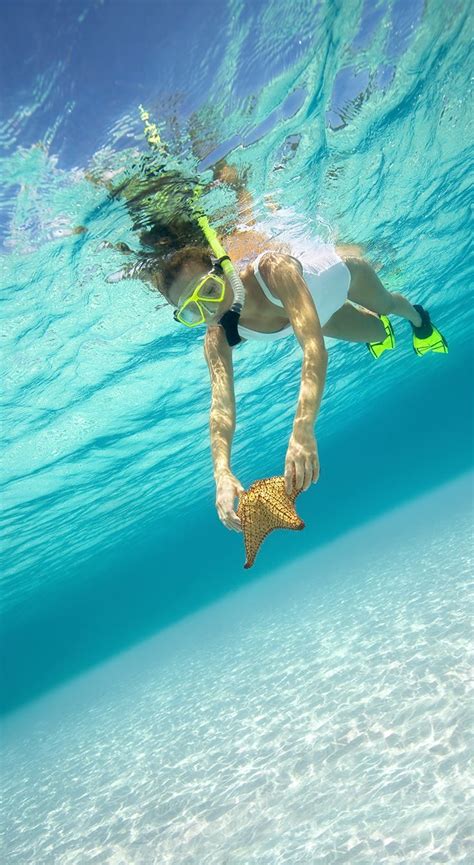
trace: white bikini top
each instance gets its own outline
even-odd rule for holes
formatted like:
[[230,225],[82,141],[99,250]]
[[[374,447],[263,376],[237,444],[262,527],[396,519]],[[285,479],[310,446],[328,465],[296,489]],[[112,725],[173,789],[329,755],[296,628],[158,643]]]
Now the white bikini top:
[[[279,339],[288,336],[293,332],[291,323],[290,322],[279,330],[274,332],[261,333],[248,328],[240,324],[238,326],[238,333],[244,339],[250,339],[268,341]],[[267,251],[264,251],[258,255],[253,264],[253,272],[259,284],[269,301],[276,306],[284,308],[282,301],[271,293],[262,276],[260,273],[258,265],[260,260]]]

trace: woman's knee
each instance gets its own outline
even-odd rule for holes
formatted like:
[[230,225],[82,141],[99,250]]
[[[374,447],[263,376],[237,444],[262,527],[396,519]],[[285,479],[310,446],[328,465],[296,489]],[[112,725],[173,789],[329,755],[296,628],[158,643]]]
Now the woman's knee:
[[350,273],[349,299],[354,302],[378,314],[382,314],[389,315],[394,311],[395,303],[393,295],[384,287],[372,265],[364,259],[352,259],[345,261]]
[[353,342],[365,342],[378,341],[383,338],[384,329],[380,322],[378,315],[366,309],[362,309],[354,306],[350,301],[346,301],[341,308],[337,310],[322,329],[324,335],[333,338]]
[[340,245],[339,243],[335,245],[335,249],[336,253],[340,256],[342,260],[363,258],[364,250],[362,246],[354,243],[350,244],[341,243]]
[[344,259],[345,263],[348,268],[351,275],[351,281],[356,282],[366,282],[368,277],[370,278],[371,276],[376,274],[371,265],[364,259],[360,257],[356,258],[352,256]]

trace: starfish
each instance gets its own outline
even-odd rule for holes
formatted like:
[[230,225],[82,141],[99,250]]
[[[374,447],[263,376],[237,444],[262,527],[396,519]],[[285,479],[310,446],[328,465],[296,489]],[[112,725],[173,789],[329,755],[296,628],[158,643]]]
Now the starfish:
[[240,495],[237,514],[241,521],[247,558],[244,568],[250,568],[253,564],[260,546],[267,535],[276,528],[285,528],[295,530],[301,530],[306,526],[298,516],[295,509],[295,500],[300,491],[293,490],[289,495],[286,493],[284,477],[277,476],[256,481],[249,488]]

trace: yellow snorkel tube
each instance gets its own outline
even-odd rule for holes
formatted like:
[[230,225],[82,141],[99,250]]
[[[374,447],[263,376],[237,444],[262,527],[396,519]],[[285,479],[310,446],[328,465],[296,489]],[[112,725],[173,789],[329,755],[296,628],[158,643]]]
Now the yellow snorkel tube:
[[[232,306],[219,320],[225,331],[229,345],[237,345],[241,340],[238,331],[238,322],[245,299],[245,290],[242,281],[225,249],[221,243],[214,229],[210,226],[207,216],[197,206],[197,200],[203,192],[203,186],[197,186],[194,191],[191,208],[207,242],[217,260],[216,262],[221,268],[228,280],[234,295],[234,300]],[[141,119],[144,124],[144,134],[151,149],[159,151],[162,155],[166,155],[166,148],[161,138],[156,124],[150,120],[149,112],[140,105],[139,110]]]

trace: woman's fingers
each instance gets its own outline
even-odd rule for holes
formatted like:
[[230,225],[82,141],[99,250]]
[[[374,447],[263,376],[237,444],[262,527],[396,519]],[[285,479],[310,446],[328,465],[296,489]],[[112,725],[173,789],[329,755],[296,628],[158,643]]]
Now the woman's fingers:
[[293,489],[306,491],[312,483],[316,483],[319,476],[319,464],[317,459],[300,457],[287,462],[285,466],[285,486],[287,494],[290,495]]
[[304,484],[303,489],[305,492],[309,487],[312,481],[313,469],[313,464],[311,459],[307,459],[305,462],[304,480]]
[[301,490],[304,486],[305,474],[305,464],[304,459],[300,458],[295,461],[295,485],[297,490]]
[[285,468],[285,485],[287,494],[290,495],[293,490],[300,490],[304,488],[305,480],[305,463],[303,459],[299,458],[295,458],[288,461]]
[[217,509],[219,518],[221,521],[228,529],[240,532],[242,531],[241,522],[239,518],[230,504],[220,504]]
[[238,532],[241,531],[241,524],[239,518],[233,509],[229,507],[230,508],[224,509],[222,520],[225,526],[230,529]]
[[241,532],[241,524],[240,520],[233,510],[225,513],[221,519],[225,526],[229,529],[237,532]]
[[312,475],[312,482],[315,483],[317,482],[319,478],[320,470],[319,462],[316,460],[313,466]]

